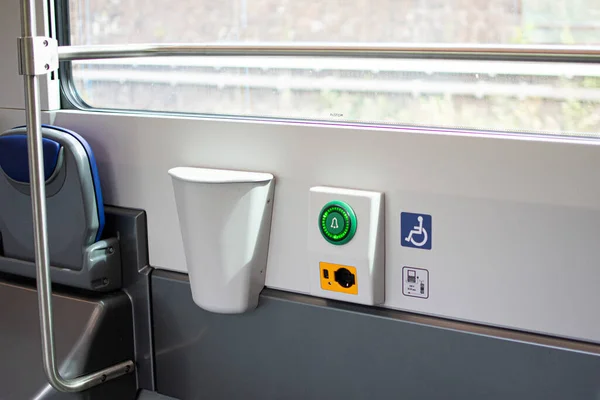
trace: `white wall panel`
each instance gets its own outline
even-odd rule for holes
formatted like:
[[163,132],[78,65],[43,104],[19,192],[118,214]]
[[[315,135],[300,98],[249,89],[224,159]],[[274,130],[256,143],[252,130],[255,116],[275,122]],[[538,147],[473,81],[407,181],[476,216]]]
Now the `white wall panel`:
[[[177,166],[200,166],[272,172],[277,179],[267,274],[267,286],[304,293],[310,291],[306,268],[308,188],[319,185],[382,191],[386,197],[386,307],[590,340],[600,341],[600,322],[594,310],[600,299],[600,272],[596,267],[600,248],[593,243],[600,235],[600,188],[594,184],[595,173],[600,167],[600,147],[593,141],[558,140],[544,141],[534,138],[496,137],[382,129],[156,116],[135,116],[63,111],[54,114],[54,123],[78,131],[89,140],[97,155],[107,204],[142,208],[148,212],[150,261],[155,267],[185,272],[185,262],[168,169]],[[433,214],[433,248],[430,252],[400,247],[399,218],[401,210]],[[407,265],[429,270],[429,299],[410,298],[402,295],[402,267]]]
[[[380,191],[386,194],[386,307],[562,336],[600,342],[600,324],[595,305],[600,303],[600,269],[596,268],[600,253],[600,189],[594,179],[600,167],[600,148],[595,141],[461,135],[393,129],[369,129],[353,127],[154,116],[138,116],[64,111],[44,114],[51,123],[76,130],[88,139],[97,156],[106,204],[145,209],[148,214],[150,262],[155,267],[185,272],[186,267],[170,178],[166,171],[175,166],[198,166],[272,172],[277,178],[266,284],[274,288],[309,293],[307,262],[307,223],[309,188],[319,185]],[[432,251],[400,247],[400,214],[402,210],[433,215]],[[429,299],[410,298],[402,294],[402,268],[408,266],[429,270]],[[6,129],[23,122],[23,111],[5,110],[0,112],[0,129]]]

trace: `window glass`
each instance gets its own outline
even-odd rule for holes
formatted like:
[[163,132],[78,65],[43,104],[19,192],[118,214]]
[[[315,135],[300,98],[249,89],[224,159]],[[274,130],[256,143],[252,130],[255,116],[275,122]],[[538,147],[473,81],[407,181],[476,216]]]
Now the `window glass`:
[[162,42],[261,41],[278,42],[301,41],[333,42],[417,42],[530,44],[535,43],[600,43],[600,2],[596,0],[309,0],[70,0],[71,32],[72,44],[108,44]]
[[[88,107],[101,108],[334,121],[494,130],[532,131],[558,134],[595,135],[600,131],[600,68],[594,64],[470,61],[264,57],[177,57],[73,62],[73,82],[79,96]],[[600,45],[600,1],[594,0],[169,0],[69,0],[71,45],[143,43],[244,42],[411,43],[544,44]]]

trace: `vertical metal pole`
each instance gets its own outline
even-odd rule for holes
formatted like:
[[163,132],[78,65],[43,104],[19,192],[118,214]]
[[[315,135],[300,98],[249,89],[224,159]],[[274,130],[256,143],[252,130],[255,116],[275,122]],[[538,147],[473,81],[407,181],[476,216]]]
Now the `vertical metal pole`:
[[[52,290],[49,272],[49,255],[46,211],[45,178],[44,170],[40,103],[39,82],[38,76],[26,72],[24,76],[25,104],[30,181],[30,187],[32,202],[33,230],[41,336],[43,365],[49,383],[59,391],[68,392],[74,392],[81,391],[133,371],[134,365],[132,361],[126,361],[88,375],[69,380],[63,379],[59,374],[56,361],[52,312]],[[22,37],[26,38],[36,36],[36,25],[35,0],[21,0]],[[25,60],[26,63],[31,63],[35,60]],[[29,57],[28,53],[22,56]]]
[[[39,311],[42,349],[44,369],[47,374],[52,371],[55,363],[55,347],[53,339],[53,334],[51,282],[49,276],[49,256],[47,232],[46,203],[41,124],[39,84],[39,78],[35,75],[24,75],[25,101],[26,118],[30,184],[32,203],[34,249],[35,253]],[[35,0],[21,0],[22,37],[35,37],[36,31]]]

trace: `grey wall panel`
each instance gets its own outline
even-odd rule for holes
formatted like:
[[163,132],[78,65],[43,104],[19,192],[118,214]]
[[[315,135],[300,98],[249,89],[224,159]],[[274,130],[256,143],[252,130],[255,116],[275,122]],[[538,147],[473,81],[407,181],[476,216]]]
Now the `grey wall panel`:
[[138,394],[136,400],[179,400],[174,398],[167,396],[162,395],[156,392],[142,389]]
[[211,314],[200,309],[193,303],[186,275],[155,270],[152,279],[152,290],[157,392],[182,399],[496,399],[600,399],[600,347],[593,345],[412,315],[404,313],[357,306],[268,290],[263,291],[258,309],[251,313],[237,316]]

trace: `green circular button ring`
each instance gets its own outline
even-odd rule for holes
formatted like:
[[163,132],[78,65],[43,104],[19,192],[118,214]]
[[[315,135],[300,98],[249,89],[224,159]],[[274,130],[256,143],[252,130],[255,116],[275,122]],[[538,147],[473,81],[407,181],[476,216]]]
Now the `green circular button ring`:
[[[356,216],[352,208],[347,204],[341,201],[331,201],[324,206],[321,211],[318,220],[320,231],[325,240],[334,245],[343,245],[349,242],[354,237],[357,227],[357,221]],[[327,222],[331,223],[332,219],[329,218],[332,213],[338,214],[342,217],[342,221],[338,223],[337,228],[330,228]]]

